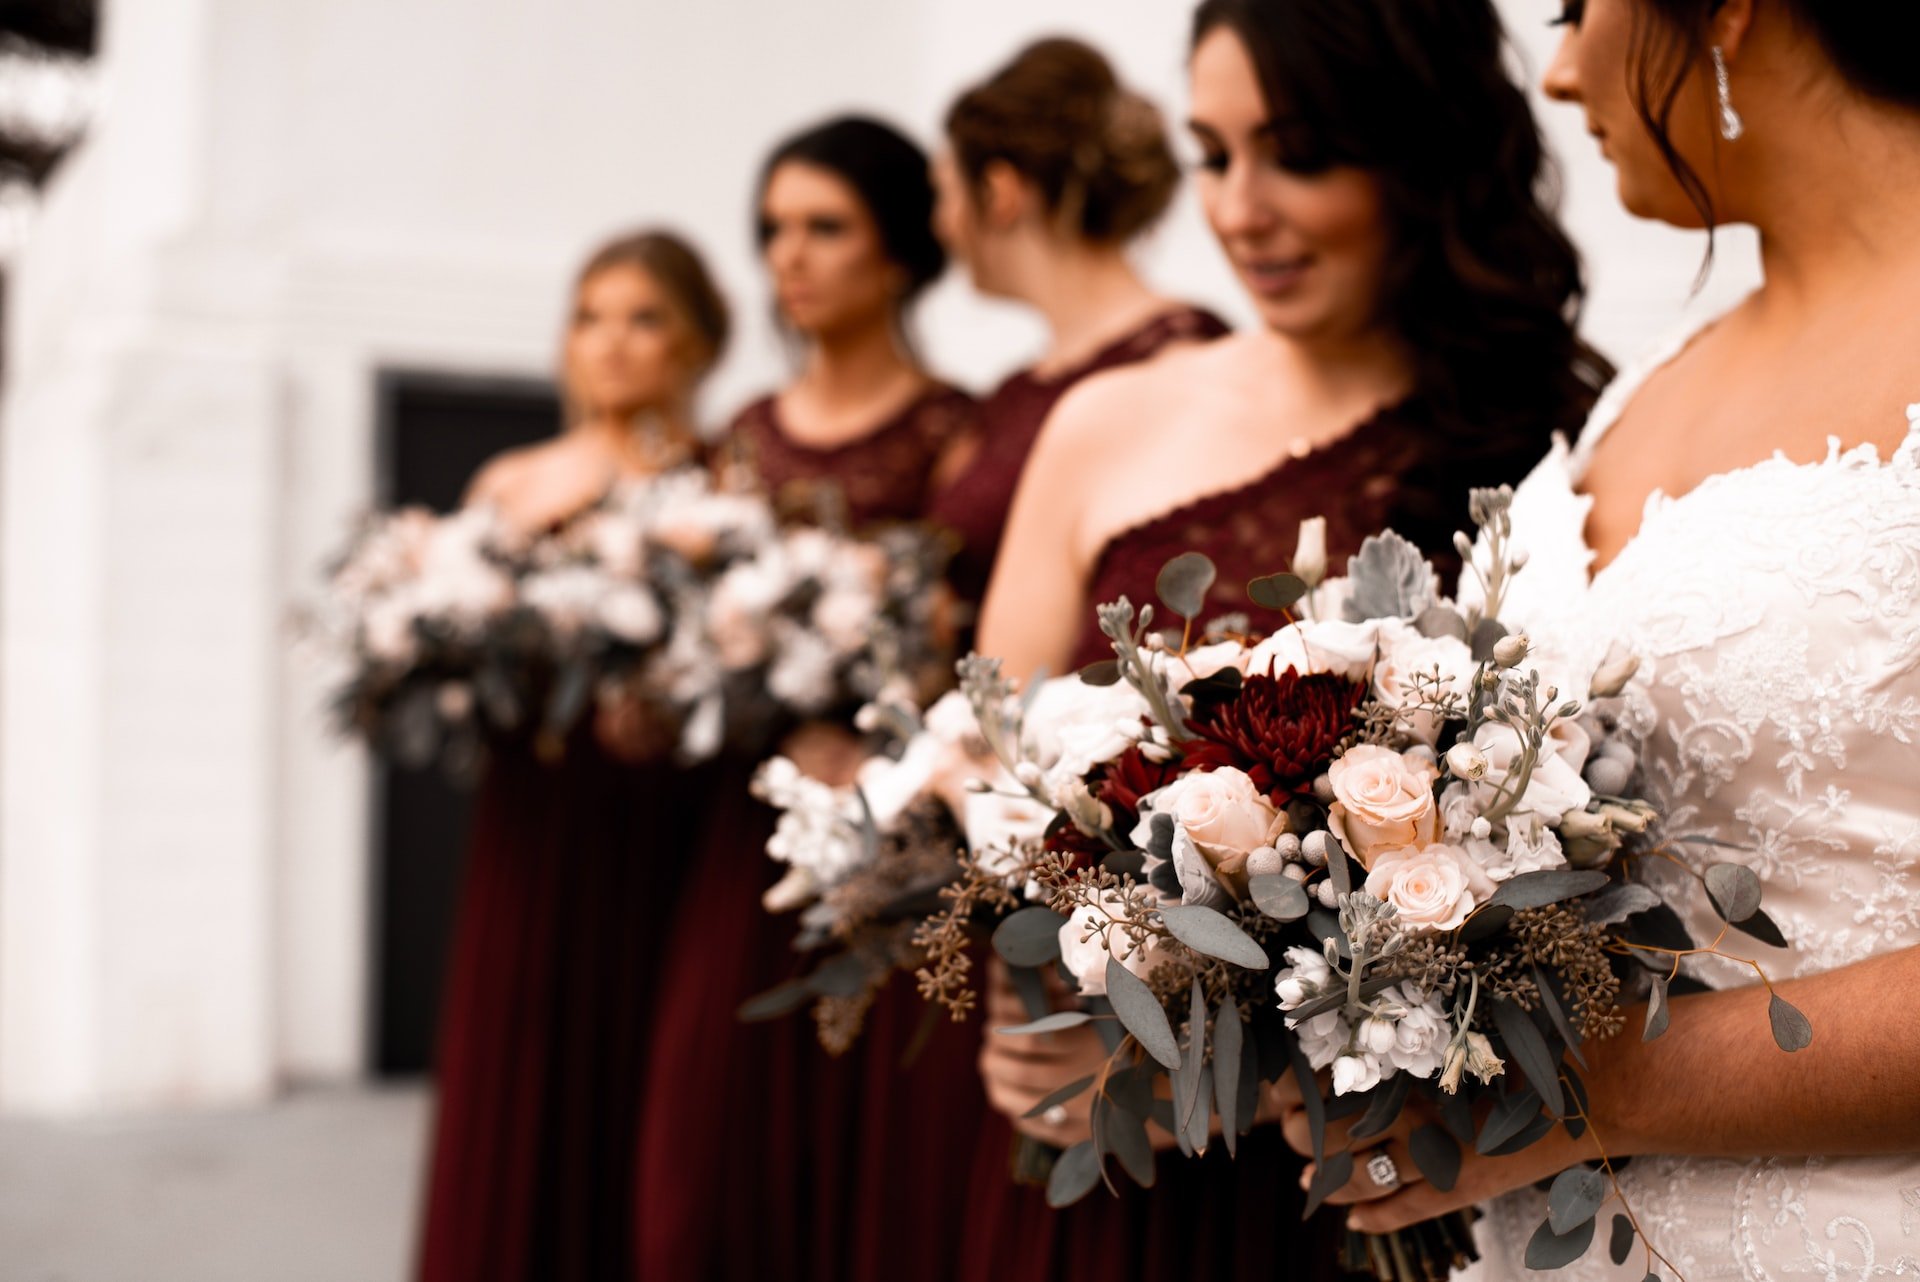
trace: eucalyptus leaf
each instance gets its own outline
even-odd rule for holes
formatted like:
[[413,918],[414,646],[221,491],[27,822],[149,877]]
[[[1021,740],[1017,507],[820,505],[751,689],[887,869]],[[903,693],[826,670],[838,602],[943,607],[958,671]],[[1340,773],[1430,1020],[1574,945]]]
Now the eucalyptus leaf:
[[1068,919],[1044,907],[1030,906],[1018,910],[1003,920],[995,930],[992,939],[995,950],[1010,965],[1032,967],[1043,966],[1060,958],[1059,932]]
[[1483,1155],[1488,1154],[1525,1129],[1540,1116],[1542,1103],[1540,1095],[1530,1087],[1499,1099],[1481,1127],[1475,1142],[1476,1150]]
[[1148,853],[1157,859],[1171,864],[1173,860],[1173,846],[1176,830],[1176,826],[1172,815],[1157,814],[1152,817],[1149,827]]
[[1163,566],[1156,580],[1156,592],[1160,600],[1173,612],[1190,621],[1197,618],[1203,611],[1207,593],[1217,578],[1217,568],[1209,558],[1199,552],[1187,552],[1175,557]]
[[1589,1167],[1579,1166],[1563,1171],[1554,1180],[1548,1193],[1549,1224],[1556,1235],[1566,1235],[1581,1224],[1593,1220],[1608,1194],[1607,1180],[1600,1172]]
[[855,954],[845,953],[828,959],[806,977],[804,981],[812,993],[819,996],[834,997],[852,997],[863,991],[869,982],[871,973],[867,962]]
[[1673,907],[1663,902],[1633,917],[1630,924],[1632,929],[1623,936],[1628,942],[1674,951],[1687,951],[1694,947],[1693,939]]
[[1121,679],[1121,671],[1118,661],[1114,659],[1107,659],[1090,664],[1079,670],[1079,677],[1083,683],[1097,687],[1105,687],[1117,684]]
[[1501,905],[1516,909],[1539,908],[1603,889],[1610,881],[1604,872],[1560,869],[1551,869],[1517,875],[1504,882],[1487,902],[1488,906]]
[[1613,1217],[1609,1245],[1609,1257],[1616,1266],[1624,1265],[1630,1253],[1637,1236],[1630,1218],[1624,1214],[1617,1214]]
[[1708,866],[1704,878],[1709,897],[1718,913],[1730,924],[1750,919],[1760,909],[1762,894],[1761,882],[1754,870],[1741,864],[1722,862]]
[[1330,939],[1334,941],[1339,957],[1351,959],[1351,946],[1340,926],[1338,917],[1331,911],[1316,906],[1310,910],[1305,920],[1307,928],[1316,939],[1323,941]]
[[1280,874],[1261,874],[1249,879],[1250,894],[1256,907],[1267,916],[1283,922],[1293,922],[1305,916],[1312,905],[1302,883]]
[[1385,1132],[1398,1119],[1412,1086],[1413,1076],[1405,1072],[1396,1072],[1369,1092],[1368,1106],[1362,1117],[1349,1131],[1350,1140],[1369,1140]]
[[1431,638],[1452,637],[1464,643],[1468,642],[1470,634],[1466,621],[1458,611],[1446,605],[1436,604],[1424,611],[1415,619],[1414,626],[1422,635]]
[[1101,1178],[1099,1160],[1092,1141],[1082,1141],[1065,1150],[1055,1162],[1047,1187],[1047,1201],[1050,1207],[1057,1209],[1078,1201],[1091,1191]]
[[1110,957],[1107,964],[1107,996],[1121,1022],[1127,1030],[1154,1059],[1170,1070],[1180,1068],[1181,1054],[1165,1011],[1146,983],[1116,959]]
[[1524,1263],[1529,1270],[1545,1270],[1565,1267],[1584,1255],[1591,1243],[1595,1232],[1594,1220],[1590,1217],[1565,1234],[1555,1234],[1550,1221],[1543,1221],[1528,1243]]
[[[1350,998],[1346,987],[1337,987],[1333,990],[1286,1012],[1286,1018],[1297,1025],[1327,1011],[1342,1008]],[[1396,975],[1375,975],[1361,983],[1360,994],[1362,999],[1370,998],[1399,982],[1400,977]]]
[[1663,975],[1657,975],[1652,978],[1642,1042],[1649,1042],[1659,1037],[1667,1030],[1670,1020],[1670,1010],[1668,1002],[1668,978]]
[[[1185,1135],[1190,1147],[1197,1153],[1204,1154],[1210,1141],[1210,1109],[1203,1103],[1194,1109],[1187,1123]],[[1209,1100],[1213,1094],[1211,1065],[1201,1063],[1198,1097],[1201,1101]]]
[[758,1022],[776,1018],[798,1009],[817,996],[805,979],[796,979],[784,983],[748,999],[737,1008],[736,1017],[743,1022]]
[[1437,1101],[1440,1121],[1451,1136],[1462,1145],[1474,1144],[1475,1130],[1472,1098],[1468,1093],[1462,1092],[1451,1093],[1439,1092]]
[[1028,1119],[1037,1118],[1050,1109],[1073,1099],[1093,1086],[1096,1079],[1092,1076],[1087,1076],[1070,1083],[1051,1093],[1037,1103],[1022,1116]]
[[1155,1163],[1151,1142],[1146,1132],[1145,1119],[1108,1104],[1103,1110],[1103,1133],[1109,1150],[1136,1184],[1143,1188],[1152,1188],[1155,1182]]
[[1608,887],[1589,898],[1582,905],[1583,914],[1592,925],[1610,925],[1620,923],[1637,914],[1658,906],[1662,901],[1656,892],[1639,883],[1623,882]]
[[1310,590],[1305,580],[1291,573],[1282,573],[1254,579],[1247,584],[1247,596],[1258,606],[1269,611],[1284,612],[1300,601]]
[[1501,904],[1487,904],[1474,911],[1460,928],[1458,937],[1461,944],[1471,944],[1493,937],[1506,928],[1516,911],[1512,906]]
[[993,1031],[1003,1035],[1034,1035],[1051,1033],[1080,1026],[1092,1021],[1095,1017],[1084,1011],[1063,1011],[1051,1014],[1025,1024],[998,1028]]
[[1530,1016],[1511,1001],[1497,998],[1493,1003],[1494,1022],[1509,1054],[1525,1074],[1530,1086],[1537,1092],[1548,1109],[1557,1116],[1567,1112],[1563,1092],[1559,1081],[1557,1059],[1551,1052],[1544,1038]]
[[1794,1052],[1806,1048],[1813,1039],[1813,1028],[1803,1013],[1774,993],[1770,1000],[1769,1017],[1775,1042],[1785,1051]]
[[1352,893],[1353,885],[1347,854],[1343,845],[1328,831],[1327,838],[1327,871],[1337,894],[1343,896]]
[[1506,627],[1495,619],[1483,619],[1474,629],[1469,641],[1472,657],[1476,662],[1485,663],[1492,660],[1494,650],[1498,643],[1508,635]]
[[1200,953],[1250,969],[1265,970],[1271,963],[1265,951],[1235,923],[1214,909],[1197,905],[1175,906],[1160,909],[1163,922],[1175,939]]
[[1788,948],[1788,942],[1780,928],[1764,910],[1756,910],[1752,915],[1740,921],[1732,923],[1735,929],[1739,930],[1753,938],[1776,948]]
[[1202,989],[1197,975],[1191,984],[1187,1042],[1175,1088],[1176,1119],[1184,1127],[1188,1126],[1198,1103],[1202,1067],[1206,1053],[1206,1008]]
[[1484,1155],[1493,1157],[1506,1156],[1518,1153],[1529,1148],[1563,1125],[1554,1115],[1542,1109],[1520,1130],[1485,1151]]
[[1325,1158],[1326,1112],[1325,1103],[1317,1088],[1314,1071],[1297,1038],[1290,1035],[1285,1040],[1286,1052],[1297,1083],[1301,1084],[1301,1104],[1308,1121],[1313,1158],[1317,1163]]
[[1101,867],[1107,872],[1117,876],[1129,876],[1139,879],[1145,870],[1145,853],[1135,849],[1112,851],[1102,859]]
[[1439,1192],[1450,1192],[1456,1183],[1462,1164],[1462,1149],[1456,1137],[1443,1125],[1427,1124],[1414,1130],[1409,1139],[1411,1156],[1424,1178]]
[[1310,1185],[1302,1218],[1307,1220],[1318,1209],[1328,1196],[1345,1186],[1352,1178],[1354,1167],[1353,1154],[1345,1149],[1331,1155],[1316,1167],[1315,1173]]
[[1229,996],[1216,1011],[1214,1021],[1212,1060],[1214,1068],[1215,1108],[1221,1120],[1223,1134],[1230,1154],[1234,1153],[1240,1115],[1238,1109],[1243,1077],[1244,1029],[1237,1003]]
[[[1030,1020],[1038,1020],[1052,1013],[1052,1000],[1040,968],[1021,966],[1009,966],[1008,979]],[[1085,1004],[1090,1013],[1099,1013],[1100,998],[1092,998]],[[1102,1029],[1112,1029],[1116,1043],[1120,1035],[1117,1024],[1109,1022],[1097,1026]]]
[[1581,1039],[1569,1020],[1552,978],[1545,970],[1537,966],[1533,970],[1533,976],[1539,993],[1542,1007],[1576,1062],[1583,1068],[1588,1066],[1580,1050]]

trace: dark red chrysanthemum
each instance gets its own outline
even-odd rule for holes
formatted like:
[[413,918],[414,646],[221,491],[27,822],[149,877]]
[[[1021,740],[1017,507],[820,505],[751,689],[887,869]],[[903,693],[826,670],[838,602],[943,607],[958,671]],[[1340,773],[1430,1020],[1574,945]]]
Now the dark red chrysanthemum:
[[1178,776],[1180,769],[1174,762],[1150,762],[1136,745],[1106,766],[1092,789],[1094,795],[1114,812],[1116,830],[1123,834],[1130,832],[1138,820],[1139,803],[1143,797],[1169,784]]
[[1183,747],[1186,767],[1208,769],[1230,766],[1243,770],[1277,805],[1308,790],[1314,777],[1325,768],[1337,743],[1353,728],[1353,714],[1365,695],[1366,685],[1328,673],[1301,674],[1289,668],[1277,676],[1251,675],[1245,678],[1236,697],[1199,709],[1191,725],[1200,741]]

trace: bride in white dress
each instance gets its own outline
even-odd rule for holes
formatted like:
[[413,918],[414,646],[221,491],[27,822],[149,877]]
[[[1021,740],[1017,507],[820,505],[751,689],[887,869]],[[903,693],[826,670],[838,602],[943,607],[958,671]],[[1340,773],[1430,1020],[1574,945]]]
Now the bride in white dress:
[[[1758,960],[1815,1028],[1812,1047],[1791,1056],[1775,1048],[1753,970],[1706,959],[1694,973],[1720,991],[1675,1000],[1669,1035],[1644,1044],[1635,1031],[1590,1048],[1594,1132],[1614,1157],[1633,1156],[1619,1182],[1647,1238],[1617,1268],[1608,1261],[1607,1228],[1620,1203],[1602,1208],[1597,1244],[1560,1278],[1920,1278],[1920,405],[1920,258],[1920,5],[1839,0],[1574,0],[1563,15],[1569,31],[1545,81],[1550,95],[1582,106],[1633,213],[1687,226],[1750,222],[1760,231],[1766,284],[1727,315],[1619,382],[1572,451],[1556,450],[1515,500],[1515,539],[1537,554],[1528,570],[1542,604],[1576,600],[1584,634],[1622,642],[1643,660],[1628,702],[1646,735],[1647,772],[1672,834],[1713,837],[1759,874],[1790,947],[1782,951],[1730,934],[1723,948]],[[1562,1134],[1512,1158],[1470,1158],[1449,1195],[1417,1180],[1383,1191],[1358,1174],[1344,1194],[1357,1229],[1383,1230],[1491,1199],[1478,1278],[1517,1278],[1546,1202],[1528,1187],[1597,1151]]]

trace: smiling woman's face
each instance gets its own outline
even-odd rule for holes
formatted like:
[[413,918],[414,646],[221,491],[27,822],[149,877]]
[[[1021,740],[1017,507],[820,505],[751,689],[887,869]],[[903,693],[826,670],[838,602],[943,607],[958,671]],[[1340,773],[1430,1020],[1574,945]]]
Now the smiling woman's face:
[[1328,165],[1284,153],[1254,63],[1238,33],[1221,25],[1199,40],[1191,60],[1191,130],[1203,155],[1195,186],[1210,225],[1268,328],[1298,339],[1351,338],[1376,324],[1385,262],[1393,244],[1390,223],[1378,181],[1367,171],[1347,165]]
[[[1614,164],[1619,197],[1624,207],[1638,216],[1694,229],[1705,222],[1638,112],[1635,99],[1633,55],[1637,27],[1662,21],[1637,0],[1566,0],[1560,21],[1565,34],[1543,78],[1543,90],[1555,100],[1580,106],[1605,158]],[[1668,137],[1678,154],[1712,191],[1717,122],[1715,92],[1706,67],[1692,66],[1681,83],[1669,118]],[[1657,98],[1666,87],[1658,78],[1650,88]],[[1665,33],[1654,31],[1656,49]]]

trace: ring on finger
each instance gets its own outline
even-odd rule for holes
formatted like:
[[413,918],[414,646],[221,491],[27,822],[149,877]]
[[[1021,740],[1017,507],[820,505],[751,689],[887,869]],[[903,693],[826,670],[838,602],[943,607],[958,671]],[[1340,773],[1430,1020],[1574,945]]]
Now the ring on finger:
[[1368,1177],[1374,1185],[1383,1191],[1392,1191],[1400,1186],[1402,1179],[1397,1163],[1391,1155],[1384,1150],[1378,1150],[1366,1159],[1364,1167]]

